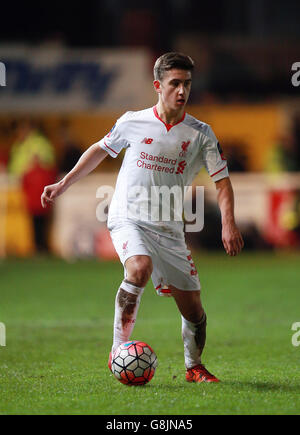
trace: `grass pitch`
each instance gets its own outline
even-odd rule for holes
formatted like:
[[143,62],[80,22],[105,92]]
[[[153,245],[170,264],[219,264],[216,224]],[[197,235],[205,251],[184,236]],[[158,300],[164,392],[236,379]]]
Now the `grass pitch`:
[[96,261],[81,261],[70,265],[58,259],[10,260],[0,263],[0,322],[5,323],[7,331],[7,347],[0,347],[0,414],[82,414],[137,415],[254,414],[300,414],[300,347],[292,347],[292,324],[300,320],[299,266],[300,254],[244,254],[236,258],[229,258],[224,254],[204,254],[194,255],[202,285],[202,297],[208,317],[207,343],[203,358],[207,368],[223,381],[218,384],[189,384],[185,382],[180,316],[173,300],[156,296],[152,284],[148,285],[143,297],[135,330],[132,338],[148,342],[157,353],[159,365],[152,381],[144,387],[127,387],[118,382],[108,371],[107,360],[111,344],[115,292],[124,276],[120,263],[100,263]]

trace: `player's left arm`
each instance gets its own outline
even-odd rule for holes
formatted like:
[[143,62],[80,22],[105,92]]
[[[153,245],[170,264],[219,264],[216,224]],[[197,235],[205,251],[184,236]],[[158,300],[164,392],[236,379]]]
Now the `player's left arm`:
[[234,194],[229,176],[215,182],[216,188],[218,193],[217,195],[219,207],[221,212],[222,224],[222,240],[226,253],[231,256],[235,256],[240,253],[244,245],[244,242],[241,234],[235,223],[234,210]]

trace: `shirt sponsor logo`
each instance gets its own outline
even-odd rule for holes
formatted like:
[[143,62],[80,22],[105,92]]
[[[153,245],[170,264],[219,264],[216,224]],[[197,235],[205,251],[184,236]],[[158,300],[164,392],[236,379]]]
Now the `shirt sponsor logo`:
[[[153,155],[143,152],[140,153],[140,158],[137,162],[137,166],[140,168],[158,171],[161,172],[169,173],[173,174],[175,170],[176,164],[176,175],[183,174],[184,171],[187,164],[185,160],[180,161],[177,165],[177,160],[178,159],[171,159],[165,156]],[[167,164],[173,167],[159,165],[157,163]],[[157,162],[155,163],[148,163],[147,161]]]
[[[137,162],[137,166],[140,168],[158,171],[161,172],[170,173],[174,173],[176,164],[177,164],[177,159],[171,159],[165,156],[161,155],[154,155],[143,152],[140,153],[140,158]],[[173,166],[172,167],[166,166],[164,165],[167,165],[165,164]],[[148,162],[150,161],[151,163]]]

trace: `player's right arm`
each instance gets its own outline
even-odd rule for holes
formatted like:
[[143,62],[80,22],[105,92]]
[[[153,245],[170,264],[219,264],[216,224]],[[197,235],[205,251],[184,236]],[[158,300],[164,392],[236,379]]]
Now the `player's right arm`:
[[85,151],[73,169],[58,183],[45,187],[44,191],[41,198],[42,205],[45,209],[48,203],[53,203],[55,198],[59,196],[63,193],[73,184],[91,172],[109,155],[114,158],[117,157],[122,149],[128,146],[128,143],[125,137],[126,126],[125,122],[130,112],[126,112],[122,117],[118,119],[116,123],[108,134],[98,142],[93,145]]
[[41,202],[44,209],[47,205],[47,203],[53,203],[55,199],[67,190],[74,183],[87,175],[91,172],[107,157],[108,153],[96,143],[87,149],[82,155],[77,163],[74,167],[62,180],[55,184],[51,185],[45,187],[43,193],[41,197]]

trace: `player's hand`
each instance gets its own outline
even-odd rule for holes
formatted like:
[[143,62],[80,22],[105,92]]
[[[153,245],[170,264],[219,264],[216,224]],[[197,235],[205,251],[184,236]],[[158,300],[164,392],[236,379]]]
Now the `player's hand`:
[[49,203],[54,203],[55,198],[56,198],[62,194],[67,188],[64,183],[63,181],[58,182],[58,183],[51,185],[45,187],[42,195],[41,198],[42,208],[46,208]]
[[226,253],[231,256],[235,256],[239,254],[243,248],[244,244],[244,242],[241,234],[235,224],[227,224],[222,226],[222,240]]

